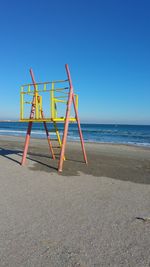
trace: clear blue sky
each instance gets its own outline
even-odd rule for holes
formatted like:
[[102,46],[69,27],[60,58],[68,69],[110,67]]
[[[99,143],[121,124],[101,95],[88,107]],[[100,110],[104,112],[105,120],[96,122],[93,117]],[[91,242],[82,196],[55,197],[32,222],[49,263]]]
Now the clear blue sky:
[[0,97],[1,101],[0,108],[0,119],[19,119],[19,88],[21,84],[30,82],[29,67],[33,68],[37,81],[42,81],[56,79],[65,79],[65,73],[64,64],[68,63],[70,67],[74,84],[74,88],[78,91],[80,99],[80,107],[79,109],[81,120],[85,122],[114,123],[150,124],[150,9],[150,0],[108,0],[104,1],[98,0],[57,0],[53,1],[49,0],[0,0]]

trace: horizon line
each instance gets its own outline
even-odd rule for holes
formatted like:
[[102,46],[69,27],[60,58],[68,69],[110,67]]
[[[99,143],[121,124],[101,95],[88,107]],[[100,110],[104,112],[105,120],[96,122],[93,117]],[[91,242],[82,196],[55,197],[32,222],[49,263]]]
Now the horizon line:
[[[122,125],[126,125],[141,126],[150,126],[150,123],[144,124],[146,123],[120,123],[112,122],[110,123],[106,122],[100,123],[102,122],[90,122],[82,121],[79,123],[84,124],[91,124],[106,125],[117,125],[115,126]],[[18,120],[13,120],[8,119],[4,120],[0,120],[0,124],[2,122],[11,122],[9,123],[14,122],[18,122],[22,123],[22,121]],[[36,122],[35,120],[35,123],[43,123],[41,122]],[[59,122],[59,123],[63,124],[65,122]],[[47,122],[50,123],[52,122]]]

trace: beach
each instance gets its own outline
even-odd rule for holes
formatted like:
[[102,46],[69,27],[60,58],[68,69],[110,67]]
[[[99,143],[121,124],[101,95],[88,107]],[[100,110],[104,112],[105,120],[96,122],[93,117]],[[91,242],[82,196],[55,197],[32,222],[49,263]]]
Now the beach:
[[88,160],[88,165],[84,164],[80,143],[76,142],[67,142],[66,159],[64,163],[62,174],[57,172],[58,158],[54,161],[51,157],[46,139],[31,139],[25,167],[20,165],[24,144],[24,137],[0,136],[0,216],[1,220],[0,227],[0,266],[21,267],[29,266],[44,267],[94,267],[103,266],[108,267],[133,266],[146,267],[150,266],[150,184],[150,148],[125,145],[90,143],[85,144]]

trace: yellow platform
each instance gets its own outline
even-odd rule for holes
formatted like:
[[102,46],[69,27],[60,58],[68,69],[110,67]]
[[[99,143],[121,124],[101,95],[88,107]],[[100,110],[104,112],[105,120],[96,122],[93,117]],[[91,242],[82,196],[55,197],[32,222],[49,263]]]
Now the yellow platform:
[[[29,121],[38,122],[65,122],[66,108],[68,100],[69,89],[68,80],[58,80],[60,81],[44,82],[32,84],[26,84],[21,86],[20,95],[20,121],[23,122],[31,122]],[[58,113],[58,108],[61,104],[65,105],[63,114]],[[34,111],[34,116],[30,118],[31,106],[34,105],[35,113]],[[75,98],[76,106],[78,109],[78,95],[74,94]],[[72,116],[69,119],[70,122],[76,122],[76,118]],[[42,116],[42,111],[44,115],[45,116]],[[44,113],[46,109],[46,113],[44,114]]]

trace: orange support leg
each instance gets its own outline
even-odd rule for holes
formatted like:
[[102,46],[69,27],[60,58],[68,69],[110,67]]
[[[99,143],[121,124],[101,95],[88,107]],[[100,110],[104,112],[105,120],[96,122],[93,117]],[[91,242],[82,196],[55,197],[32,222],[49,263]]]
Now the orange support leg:
[[63,135],[62,144],[60,156],[60,159],[58,169],[59,172],[62,172],[64,157],[65,153],[65,149],[66,145],[67,137],[69,122],[69,118],[71,106],[72,100],[72,90],[70,87],[69,97],[67,107],[66,114],[66,118],[64,127],[64,131]]
[[[22,158],[21,165],[24,165],[26,160],[26,157],[27,153],[30,140],[31,131],[32,127],[32,121],[28,123],[28,127],[26,137],[25,143],[24,150]],[[43,122],[44,124],[45,129],[46,133],[49,146],[52,156],[53,159],[55,159],[55,157],[54,153],[50,139],[50,138],[47,127],[46,122]],[[34,94],[33,98],[31,110],[30,115],[30,119],[33,119],[34,118],[35,108],[35,96]],[[34,91],[36,91],[36,84],[34,78],[33,72],[31,68],[30,71],[31,76],[34,86]],[[41,109],[41,115],[43,119],[44,117],[44,115],[42,110]]]
[[82,132],[80,124],[80,122],[77,109],[76,106],[73,90],[73,86],[69,69],[68,65],[66,64],[65,66],[67,74],[70,87],[70,90],[68,100],[66,114],[66,118],[65,122],[63,138],[62,143],[62,147],[61,151],[59,164],[58,169],[59,172],[62,172],[63,165],[63,161],[64,157],[66,144],[69,122],[70,111],[72,102],[73,102],[76,118],[78,126],[79,134],[82,148],[83,154],[84,159],[86,164],[87,164],[87,158],[84,143]]
[[67,64],[65,65],[68,78],[70,86],[71,88],[72,86],[72,97],[75,113],[75,114],[78,126],[79,133],[81,144],[83,155],[86,165],[88,163],[87,161],[87,157],[84,144],[84,141],[81,128],[80,121],[78,114],[78,113],[75,100],[73,90],[73,86],[71,77],[68,65]]
[[80,121],[78,114],[78,112],[76,106],[74,95],[73,93],[73,102],[76,118],[78,127],[79,133],[81,144],[83,154],[84,160],[86,164],[88,163],[87,158],[86,151],[85,150],[84,141],[81,128]]
[[[45,130],[46,132],[48,143],[50,149],[51,155],[52,153],[52,158],[55,159],[55,155],[53,150],[52,145],[49,134],[46,122],[43,121]],[[30,69],[30,73],[34,87],[35,92],[36,90],[36,84],[34,76],[33,71],[34,70]],[[42,109],[41,112],[41,116],[44,120],[44,114]]]
[[26,157],[27,153],[30,140],[31,131],[32,127],[32,122],[29,122],[27,131],[25,143],[24,150],[22,158],[21,165],[24,165],[26,160]]

